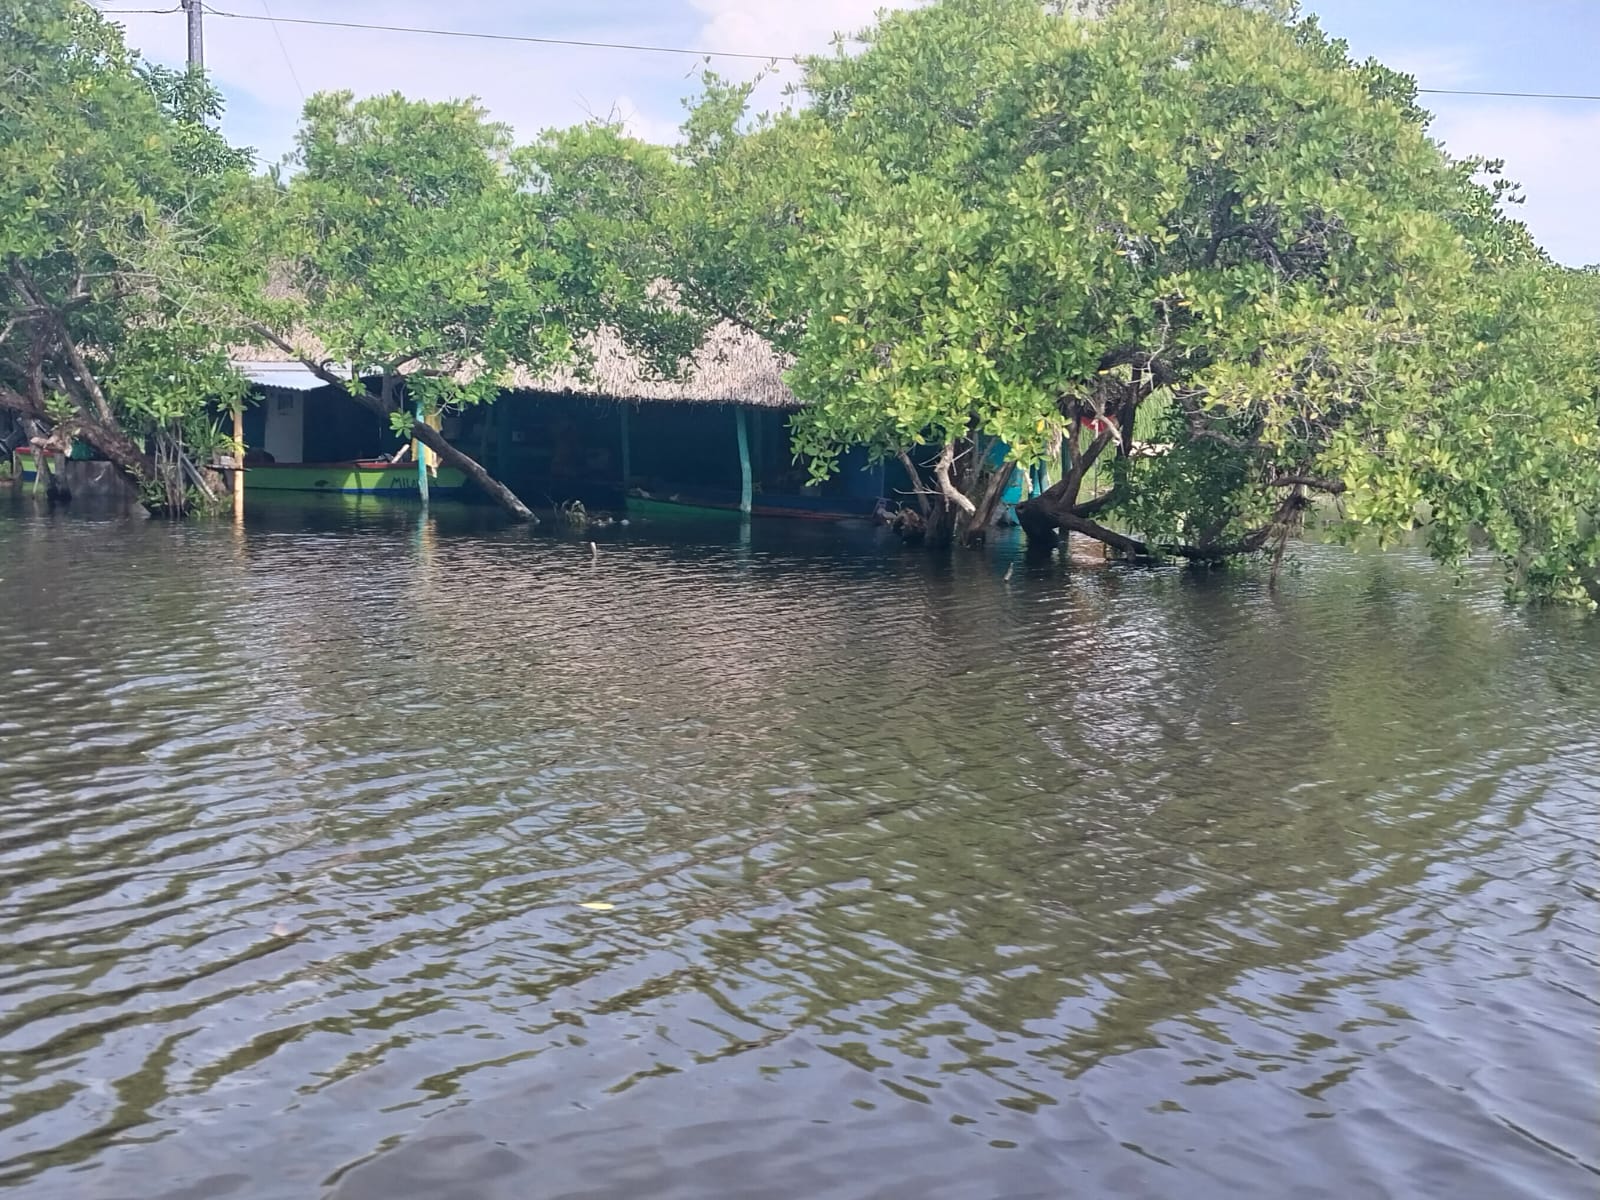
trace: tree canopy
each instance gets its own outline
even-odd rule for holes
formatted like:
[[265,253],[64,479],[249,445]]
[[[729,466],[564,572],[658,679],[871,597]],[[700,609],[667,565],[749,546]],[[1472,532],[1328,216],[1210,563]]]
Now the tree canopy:
[[1493,164],[1452,161],[1431,139],[1410,78],[1350,56],[1312,21],[1223,0],[1125,0],[1099,20],[1058,13],[1029,0],[945,0],[923,9],[889,14],[864,35],[865,51],[810,60],[801,107],[774,119],[742,127],[741,92],[714,81],[688,125],[689,184],[676,221],[680,278],[692,300],[763,330],[794,355],[791,385],[810,404],[795,422],[798,442],[821,475],[852,445],[906,460],[918,501],[952,528],[980,534],[1010,463],[1062,462],[1060,481],[1019,509],[1031,537],[1084,533],[1126,552],[1212,560],[1285,546],[1317,499],[1339,536],[1393,538],[1420,527],[1438,556],[1457,561],[1480,529],[1523,587],[1573,597],[1600,560],[1592,519],[1600,484],[1596,429],[1596,310],[1591,283],[1546,263],[1521,225],[1501,215]]
[[85,5],[61,0],[16,0],[0,31],[0,270],[0,405],[27,423],[43,446],[64,449],[73,439],[83,439],[137,480],[153,505],[181,510],[187,502],[188,481],[161,447],[190,445],[211,435],[204,414],[208,402],[238,394],[243,384],[228,371],[226,350],[234,333],[214,306],[192,302],[200,279],[222,282],[214,250],[227,235],[226,198],[251,155],[228,146],[210,125],[221,109],[218,95],[198,73],[175,72],[144,63],[124,46],[119,30]]

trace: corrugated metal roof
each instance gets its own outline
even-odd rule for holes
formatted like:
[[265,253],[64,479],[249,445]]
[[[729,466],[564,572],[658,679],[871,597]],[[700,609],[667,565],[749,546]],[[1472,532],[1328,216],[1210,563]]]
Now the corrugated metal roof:
[[296,362],[256,362],[231,360],[230,365],[252,383],[262,387],[299,391],[315,390],[328,385],[303,364]]

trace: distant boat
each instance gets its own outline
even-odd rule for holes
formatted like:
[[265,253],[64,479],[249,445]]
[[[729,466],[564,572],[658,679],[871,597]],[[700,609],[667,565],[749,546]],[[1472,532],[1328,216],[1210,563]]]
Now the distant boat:
[[[358,460],[336,463],[248,464],[245,471],[246,493],[271,491],[312,492],[398,497],[419,494],[416,464],[409,462],[397,464],[382,460]],[[467,482],[463,473],[455,468],[441,466],[429,475],[429,497],[454,497],[466,489]]]
[[22,482],[34,482],[37,478],[37,469],[32,450],[28,448],[19,448],[13,451],[12,457],[14,478]]
[[[419,490],[415,464],[409,462],[396,464],[381,460],[360,460],[338,463],[251,464],[246,470],[246,493],[270,491],[315,492],[396,497],[415,496]],[[429,475],[430,496],[454,497],[466,489],[467,481],[462,472],[452,467],[441,467]],[[31,484],[37,480],[38,468],[34,449],[22,446],[13,452],[14,477],[22,483]],[[66,460],[58,452],[51,457],[58,465]]]
[[[32,447],[24,446],[13,451],[14,477],[22,483],[34,483],[38,477],[38,465],[35,458],[35,452]],[[66,461],[66,457],[58,452],[52,452],[51,457],[52,463],[59,469],[60,464]]]

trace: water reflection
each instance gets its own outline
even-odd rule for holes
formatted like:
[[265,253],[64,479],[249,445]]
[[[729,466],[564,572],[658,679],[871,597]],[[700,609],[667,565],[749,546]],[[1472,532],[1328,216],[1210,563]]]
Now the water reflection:
[[939,561],[894,549],[869,528],[639,525],[580,540],[507,529],[443,506],[253,511],[247,532],[0,514],[0,790],[0,935],[9,949],[0,983],[0,1177],[40,1196],[393,1196],[1582,1195],[1594,1191],[1596,879],[1592,816],[1600,770],[1600,632],[1563,614],[1513,612],[1405,557],[1353,559],[1321,550],[1274,596],[1250,576],[1033,563],[1006,550]]

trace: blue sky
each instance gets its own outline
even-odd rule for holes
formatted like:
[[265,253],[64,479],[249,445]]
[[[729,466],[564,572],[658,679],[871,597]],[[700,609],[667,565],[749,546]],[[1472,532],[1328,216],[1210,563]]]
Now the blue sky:
[[[393,90],[434,98],[474,94],[524,136],[593,116],[619,115],[642,137],[670,139],[701,63],[695,59],[637,52],[565,48],[289,26],[207,16],[207,65],[229,98],[228,134],[273,161],[288,151],[304,94],[343,87],[363,94]],[[444,6],[430,0],[210,0],[218,10],[256,16],[300,17],[785,54],[821,49],[834,31],[866,25],[883,0],[459,0]],[[1600,0],[1308,0],[1329,31],[1348,39],[1354,52],[1414,72],[1424,87],[1600,94]],[[1528,202],[1517,212],[1556,259],[1575,265],[1600,262],[1600,221],[1593,216],[1600,191],[1600,103],[1429,96],[1437,134],[1453,152],[1505,158],[1509,175],[1524,184]],[[175,13],[119,16],[134,44],[157,61],[181,62],[184,52],[183,17]],[[144,0],[102,0],[101,8],[163,7]],[[722,59],[718,69],[736,75],[757,65]],[[778,103],[782,72],[765,87],[769,104]]]

